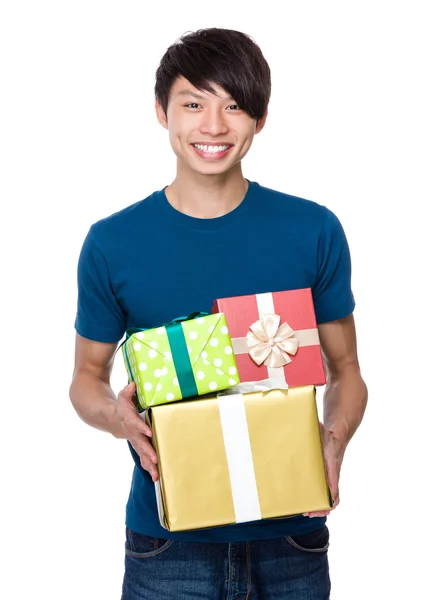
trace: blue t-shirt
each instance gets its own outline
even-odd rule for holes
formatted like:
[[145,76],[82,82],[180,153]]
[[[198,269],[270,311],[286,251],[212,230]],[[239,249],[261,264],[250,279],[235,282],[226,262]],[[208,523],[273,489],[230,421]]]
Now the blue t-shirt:
[[[226,297],[311,287],[318,324],[339,319],[353,313],[355,304],[351,288],[351,266],[349,249],[343,228],[334,213],[321,204],[274,191],[249,180],[248,191],[239,206],[222,217],[203,219],[188,216],[173,208],[166,198],[165,188],[134,204],[92,225],[82,247],[78,268],[78,306],[75,328],[81,336],[95,341],[112,343],[121,340],[128,327],[152,328],[162,325],[176,317],[198,311],[210,312],[215,299]],[[159,523],[153,483],[150,476],[140,465],[138,456],[129,444],[135,464],[126,513],[126,525],[137,532],[159,538],[192,541],[230,542],[269,538],[308,532],[320,528],[326,519],[299,516],[281,519],[273,519],[186,532],[168,532]]]

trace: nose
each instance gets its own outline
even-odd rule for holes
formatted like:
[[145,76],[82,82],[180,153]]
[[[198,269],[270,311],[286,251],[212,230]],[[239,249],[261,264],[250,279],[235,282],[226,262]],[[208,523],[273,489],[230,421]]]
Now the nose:
[[202,121],[200,127],[200,132],[208,135],[215,136],[226,134],[228,131],[228,126],[226,122],[225,116],[222,110],[211,107],[210,109],[206,109],[203,113]]

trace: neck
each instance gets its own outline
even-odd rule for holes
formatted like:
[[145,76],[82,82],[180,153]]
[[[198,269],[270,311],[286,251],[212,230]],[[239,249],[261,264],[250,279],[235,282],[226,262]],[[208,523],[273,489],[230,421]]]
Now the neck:
[[235,209],[243,200],[247,192],[248,184],[242,173],[241,163],[237,163],[229,172],[217,175],[205,175],[182,169],[178,165],[177,174],[173,182],[164,190],[168,201],[175,209],[189,216],[200,218],[216,218],[224,215]]

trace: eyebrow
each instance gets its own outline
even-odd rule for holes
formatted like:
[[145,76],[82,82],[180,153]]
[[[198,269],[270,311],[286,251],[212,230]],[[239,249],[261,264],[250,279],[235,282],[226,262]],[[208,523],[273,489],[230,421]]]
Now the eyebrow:
[[[203,95],[188,89],[185,89],[178,92],[175,97],[186,96],[191,96],[197,99],[201,99],[202,100],[206,99],[206,96]],[[233,100],[233,98],[229,95],[227,95],[221,98],[228,100]]]

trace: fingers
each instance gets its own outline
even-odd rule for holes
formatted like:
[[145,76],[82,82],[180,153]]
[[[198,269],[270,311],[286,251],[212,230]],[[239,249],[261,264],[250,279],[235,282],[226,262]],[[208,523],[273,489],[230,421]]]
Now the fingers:
[[132,426],[134,425],[136,431],[143,434],[143,435],[149,437],[147,438],[152,438],[152,432],[150,428],[142,419],[139,415],[138,415],[136,420],[132,419],[131,424],[132,422]]
[[141,456],[139,457],[146,456],[149,461],[154,464],[157,464],[158,461],[156,453],[148,439],[143,437],[139,437],[134,440],[134,443],[130,440],[132,445],[137,453]]
[[149,439],[143,436],[140,436],[136,438],[129,440],[132,446],[138,455],[140,460],[140,463],[143,469],[149,472],[152,478],[153,482],[158,481],[158,469],[157,467],[158,459]]
[[123,406],[127,406],[133,413],[138,414],[136,395],[136,386],[134,382],[130,382],[127,386],[120,391],[118,395],[118,403]]
[[143,436],[139,436],[133,440],[129,440],[132,446],[138,454],[142,468],[149,472],[152,478],[153,482],[158,481],[158,470],[157,466],[158,460],[157,456],[151,444],[149,439]]
[[158,481],[158,470],[156,465],[158,461],[156,453],[151,444],[152,432],[139,413],[133,401],[133,397],[136,390],[135,382],[131,382],[122,390],[118,393],[117,408],[122,428],[127,438],[138,455],[140,459],[141,466],[150,473],[153,482]]
[[140,460],[141,465],[143,469],[149,472],[151,476],[153,482],[156,482],[158,479],[158,469],[155,464],[152,463],[147,457],[143,455]]
[[132,442],[142,436],[146,438],[152,438],[152,432],[148,425],[145,423],[139,415],[132,412],[127,411],[123,411],[121,415],[122,425],[123,430],[125,433],[128,440]]
[[123,396],[122,397],[127,399],[132,400],[133,397],[136,391],[136,386],[134,382],[131,382],[126,386],[119,392],[119,396]]
[[128,385],[119,392],[117,400],[118,404],[122,409],[125,407],[130,410],[134,413],[138,413],[134,400],[134,396],[136,391],[136,387],[134,382],[130,382]]
[[303,513],[303,516],[306,516],[310,518],[315,517],[324,517],[329,515],[331,511],[335,509],[338,505],[340,501],[339,494],[338,492],[333,502],[333,504],[332,508],[327,510],[321,511],[316,511]]
[[338,492],[334,499],[333,506],[332,508],[334,509],[339,505],[340,501],[339,492]]
[[143,469],[149,472],[152,478],[153,482],[157,481],[158,479],[158,468],[148,456],[144,454],[140,454],[140,462]]
[[132,382],[119,392],[117,402],[117,411],[122,424],[122,427],[129,441],[138,433],[140,433],[151,438],[153,436],[150,428],[141,417],[133,401],[133,396],[135,392],[135,386],[134,382]]

